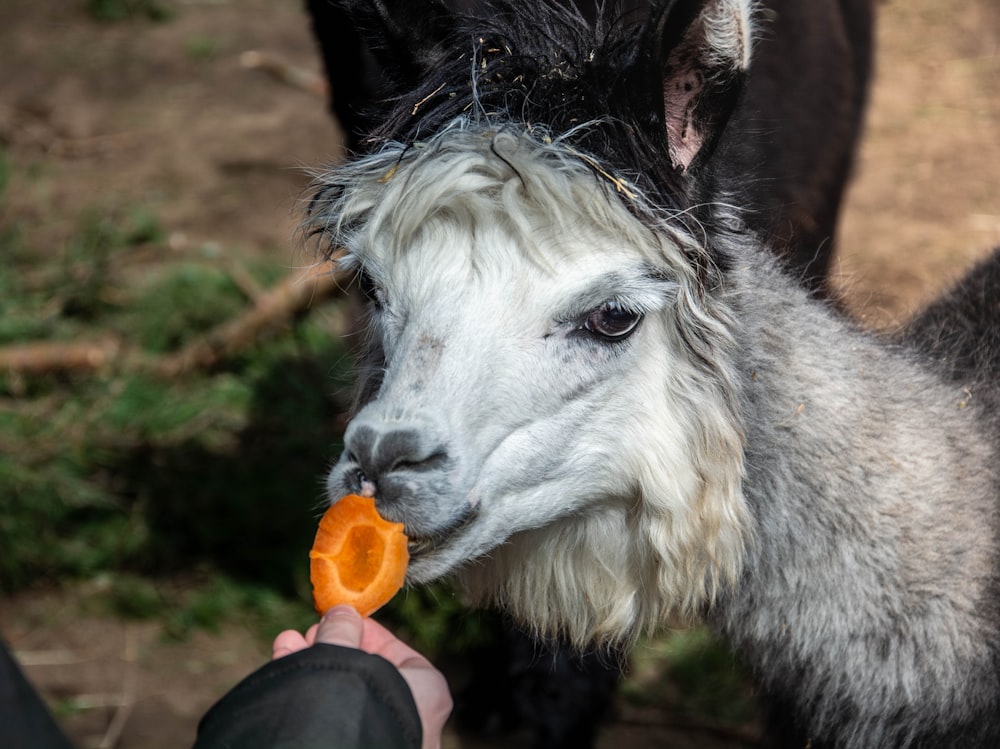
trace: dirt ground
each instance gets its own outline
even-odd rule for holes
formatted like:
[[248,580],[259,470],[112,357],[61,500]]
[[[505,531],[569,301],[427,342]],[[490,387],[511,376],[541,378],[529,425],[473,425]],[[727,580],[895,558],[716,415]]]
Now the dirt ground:
[[850,306],[872,325],[887,326],[899,322],[1000,241],[1000,5],[987,0],[964,3],[928,0],[880,2],[876,57],[877,73],[867,118],[866,131],[842,220],[837,281]]
[[[0,136],[16,173],[34,170],[35,178],[8,188],[8,211],[35,222],[54,247],[72,230],[72,218],[93,203],[149,202],[170,234],[170,253],[196,253],[208,248],[269,258],[292,268],[306,261],[292,247],[296,203],[307,180],[299,167],[334,160],[340,153],[340,135],[317,96],[240,65],[242,52],[256,49],[313,72],[319,64],[299,2],[262,0],[188,0],[176,3],[172,21],[100,23],[87,16],[82,3],[59,0],[1,0],[0,5]],[[995,0],[892,0],[879,5],[878,68],[865,137],[843,219],[836,280],[852,308],[870,325],[893,325],[1000,241],[1000,7]],[[197,719],[215,699],[267,656],[263,644],[237,625],[215,635],[199,632],[181,644],[165,641],[156,624],[119,621],[82,613],[87,587],[38,592],[0,600],[0,631],[50,701],[79,707],[61,718],[80,748],[156,749],[191,745]],[[668,714],[622,706],[600,746],[736,747],[748,737],[678,725]],[[449,746],[470,746],[449,735]]]

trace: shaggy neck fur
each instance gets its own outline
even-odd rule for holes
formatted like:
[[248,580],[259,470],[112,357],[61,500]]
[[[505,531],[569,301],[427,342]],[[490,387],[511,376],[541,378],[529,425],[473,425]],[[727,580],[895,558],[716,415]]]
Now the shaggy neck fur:
[[750,551],[743,579],[710,614],[710,618],[743,650],[771,690],[796,707],[807,737],[836,736],[833,746],[987,746],[997,741],[997,712],[1000,707],[1000,558],[1000,518],[996,424],[969,399],[966,382],[945,382],[917,361],[916,352],[871,339],[794,287],[764,252],[744,253],[746,259],[732,276],[731,289],[747,430],[745,495],[751,506],[758,542]]

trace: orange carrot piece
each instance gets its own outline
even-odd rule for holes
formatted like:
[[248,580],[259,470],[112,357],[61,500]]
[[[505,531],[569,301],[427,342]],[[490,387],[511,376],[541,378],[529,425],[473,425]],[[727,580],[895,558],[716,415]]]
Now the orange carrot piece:
[[316,609],[321,614],[336,605],[349,603],[364,616],[368,616],[389,601],[403,585],[409,558],[404,524],[388,522],[377,513],[374,498],[351,494],[344,497],[327,509],[320,522],[310,556],[310,575]]

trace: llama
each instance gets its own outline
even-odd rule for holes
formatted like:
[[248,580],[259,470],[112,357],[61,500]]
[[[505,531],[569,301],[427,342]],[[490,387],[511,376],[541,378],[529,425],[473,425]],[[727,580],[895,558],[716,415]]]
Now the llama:
[[[424,9],[377,3],[394,23],[428,34],[418,56],[426,78],[385,122],[378,148],[319,176],[306,227],[353,272],[370,302],[356,413],[327,483],[331,500],[349,491],[376,495],[380,512],[405,524],[411,540],[411,584],[454,574],[475,601],[500,604],[540,633],[565,635],[577,642],[625,642],[679,618],[707,621],[743,655],[783,718],[775,740],[788,747],[994,747],[1000,741],[1000,438],[996,411],[997,305],[968,301],[964,290],[997,288],[998,254],[892,341],[861,330],[834,308],[812,297],[743,222],[736,193],[721,191],[710,166],[750,63],[753,8],[747,0],[675,0],[654,7],[635,45],[613,30],[594,29],[570,11],[534,9],[530,19],[504,5],[474,32]],[[990,336],[990,355],[971,356],[968,336]]]
[[[811,288],[824,294],[836,243],[837,222],[863,119],[872,64],[873,0],[762,0],[757,15],[767,16],[757,37],[747,86],[723,133],[715,168],[720,180],[741,185],[744,217],[751,229],[768,238],[768,246],[786,258],[790,267]],[[306,0],[312,26],[334,94],[330,101],[331,110],[343,127],[351,150],[364,149],[364,140],[381,119],[380,99],[409,90],[417,82],[404,75],[395,80],[382,72],[413,69],[407,55],[413,42],[410,24],[387,27],[389,38],[369,50],[346,7],[326,0]],[[623,23],[643,18],[651,3],[643,0],[563,0],[563,4],[576,6],[590,23]],[[482,0],[440,0],[453,11],[482,16],[489,13],[489,3]]]

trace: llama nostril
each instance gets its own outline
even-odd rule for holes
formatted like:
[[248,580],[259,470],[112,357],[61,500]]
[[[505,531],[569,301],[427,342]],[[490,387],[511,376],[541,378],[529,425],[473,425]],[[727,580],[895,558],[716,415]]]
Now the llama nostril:
[[375,482],[368,479],[367,475],[359,469],[356,473],[356,478],[359,494],[364,497],[375,497],[377,488]]
[[353,422],[346,433],[342,461],[345,465],[344,488],[363,496],[392,495],[401,480],[414,481],[421,473],[430,480],[434,473],[447,467],[450,459],[446,446],[437,436],[437,430],[422,420],[402,424],[366,419],[362,416]]

